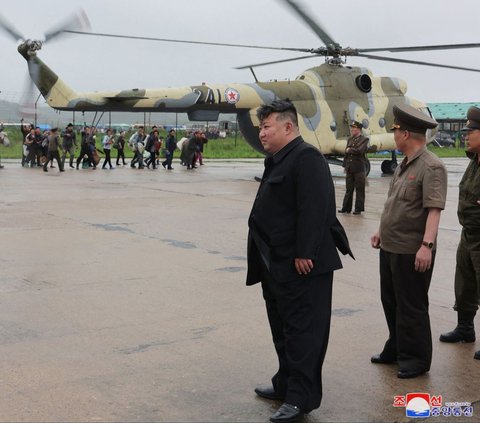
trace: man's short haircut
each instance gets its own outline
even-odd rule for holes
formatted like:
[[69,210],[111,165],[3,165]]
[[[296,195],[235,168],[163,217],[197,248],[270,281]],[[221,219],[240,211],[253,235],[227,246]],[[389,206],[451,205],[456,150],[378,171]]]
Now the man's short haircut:
[[425,134],[421,134],[416,132],[408,131],[409,133],[410,138],[420,141],[424,141],[426,140],[426,136]]
[[296,109],[293,103],[288,99],[284,100],[276,100],[268,104],[263,105],[257,109],[257,118],[261,121],[267,118],[273,113],[278,113],[278,118],[282,120],[289,119],[298,127],[298,122],[297,113]]

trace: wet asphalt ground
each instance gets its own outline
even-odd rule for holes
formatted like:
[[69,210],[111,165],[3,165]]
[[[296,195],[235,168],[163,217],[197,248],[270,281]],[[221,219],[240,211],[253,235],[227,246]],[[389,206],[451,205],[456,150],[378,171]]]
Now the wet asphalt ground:
[[[259,286],[245,287],[247,219],[263,167],[262,160],[211,161],[191,172],[174,162],[175,171],[122,168],[111,170],[49,170],[21,168],[18,161],[4,161],[5,168],[0,171],[0,379],[0,421],[163,422],[265,422],[280,404],[258,398],[253,391],[256,386],[268,383],[277,366]],[[473,360],[474,351],[480,349],[480,343],[451,345],[438,342],[439,334],[455,326],[453,282],[456,250],[461,231],[456,216],[459,182],[467,163],[467,159],[445,159],[449,175],[448,201],[440,223],[438,252],[430,293],[430,310],[433,338],[433,363],[429,374],[412,380],[398,380],[395,366],[370,364],[370,355],[380,352],[388,334],[379,297],[378,252],[370,247],[370,236],[377,229],[390,178],[381,176],[380,162],[373,162],[366,192],[366,212],[361,216],[339,216],[347,231],[357,260],[343,258],[344,268],[335,273],[331,338],[323,370],[324,395],[321,407],[305,417],[304,422],[408,422],[404,407],[393,407],[394,397],[414,392],[442,395],[443,402],[474,402],[474,417],[441,416],[428,418],[433,421],[480,421],[480,361]],[[340,167],[332,167],[338,205],[345,191],[345,180]]]

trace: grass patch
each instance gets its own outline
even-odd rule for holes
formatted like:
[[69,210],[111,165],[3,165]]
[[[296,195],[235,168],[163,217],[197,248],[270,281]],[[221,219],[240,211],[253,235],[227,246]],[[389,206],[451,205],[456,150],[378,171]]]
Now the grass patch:
[[[204,158],[221,159],[248,158],[263,158],[264,156],[255,150],[247,143],[243,137],[239,135],[236,139],[233,137],[228,137],[224,139],[210,139],[204,147]],[[21,159],[23,139],[21,132],[18,128],[7,128],[6,131],[11,143],[9,147],[0,146],[0,157],[4,158]],[[465,157],[465,149],[460,147],[442,148],[430,145],[429,150],[433,152],[439,157]],[[391,158],[390,154],[368,154],[368,158],[387,159]],[[99,133],[96,137],[96,144],[98,149],[103,150],[101,142],[103,135]],[[128,159],[133,157],[133,153],[127,145],[124,153]],[[80,146],[80,135],[77,133],[77,145]],[[160,135],[166,138],[166,131],[161,131]],[[177,133],[178,139],[185,135],[181,133]],[[113,149],[111,157],[116,157],[116,153]],[[127,141],[132,133],[127,133],[126,139]],[[174,155],[179,156],[178,149]],[[79,147],[77,147],[77,154],[79,151]]]
[[[432,152],[441,158],[446,158],[465,157],[465,149],[458,147],[440,147],[429,144],[428,150]],[[367,154],[368,158],[390,160],[392,155],[388,152],[384,152],[382,153],[375,153]],[[402,155],[401,153],[398,155]]]
[[[228,137],[224,139],[210,139],[204,147],[204,158],[224,159],[237,158],[263,158],[264,156],[252,148],[241,135],[236,138],[232,137]],[[22,153],[23,137],[21,131],[17,128],[7,128],[6,130],[10,143],[9,147],[0,146],[0,156],[4,158],[21,159]],[[102,143],[103,134],[96,135],[96,144],[98,149],[103,150]],[[127,158],[133,157],[133,153],[127,145],[125,149],[125,154]],[[78,154],[81,139],[79,134],[77,134],[77,152]],[[166,138],[167,133],[161,131],[160,135]],[[185,135],[182,133],[178,133],[178,140]],[[116,152],[112,149],[112,157],[116,157]],[[126,140],[130,138],[131,133],[127,133]],[[175,155],[179,155],[178,149]]]

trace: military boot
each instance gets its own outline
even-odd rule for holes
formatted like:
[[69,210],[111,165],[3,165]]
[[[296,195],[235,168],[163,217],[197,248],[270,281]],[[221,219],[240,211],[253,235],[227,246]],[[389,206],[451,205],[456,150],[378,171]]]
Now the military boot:
[[450,343],[464,342],[468,343],[475,342],[475,335],[474,324],[473,322],[476,312],[458,312],[458,323],[456,327],[453,331],[446,333],[440,335],[440,341]]
[[478,351],[476,351],[474,355],[474,359],[480,360],[480,350]]

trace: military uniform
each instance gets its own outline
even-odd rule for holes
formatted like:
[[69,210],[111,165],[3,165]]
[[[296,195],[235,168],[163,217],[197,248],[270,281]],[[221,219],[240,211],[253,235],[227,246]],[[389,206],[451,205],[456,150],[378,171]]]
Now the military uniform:
[[[429,208],[443,209],[446,201],[447,181],[447,173],[444,165],[436,156],[423,147],[404,161],[396,170],[391,182],[381,219],[379,232],[380,242],[380,271],[381,299],[389,331],[389,337],[381,354],[372,358],[373,363],[388,363],[397,361],[399,366],[399,377],[414,377],[429,371],[432,357],[432,345],[430,323],[428,311],[428,291],[432,275],[435,253],[435,241],[427,247],[432,249],[431,268],[423,272],[415,270],[416,255],[421,246],[425,244],[424,237]],[[436,126],[436,122],[410,106],[394,106],[395,128],[407,131],[425,134],[425,130]]]
[[[368,146],[369,139],[360,134],[359,136],[352,136],[348,138],[343,164],[346,174],[346,190],[343,202],[342,208],[339,212],[350,213],[352,209],[353,197],[354,191],[356,192],[355,207],[355,212],[358,213],[364,211],[366,170],[365,165],[365,156]],[[355,120],[350,126],[362,129],[363,125]]]
[[48,150],[47,159],[44,164],[43,168],[44,172],[48,172],[47,168],[50,160],[53,165],[53,159],[55,158],[59,167],[59,171],[62,172],[64,171],[63,167],[63,163],[60,157],[59,150],[59,138],[57,132],[57,128],[53,128],[50,132],[52,133],[48,137]]
[[[480,174],[479,152],[467,152],[468,156],[471,160],[463,176],[459,186],[459,199],[457,213],[459,221],[462,227],[461,239],[457,249],[455,277],[455,303],[454,308],[458,314],[458,325],[453,331],[440,336],[440,340],[444,342],[475,342],[474,319],[480,299]],[[472,106],[467,113],[468,121],[464,131],[480,130],[480,109]],[[476,351],[475,358],[480,360],[480,351]]]
[[474,312],[478,309],[480,282],[480,204],[476,201],[480,201],[480,170],[478,153],[471,155],[471,161],[465,172],[459,186],[459,201],[457,213],[462,229],[461,239],[457,252],[457,260],[455,276],[455,291],[456,301],[454,309],[458,311]]

